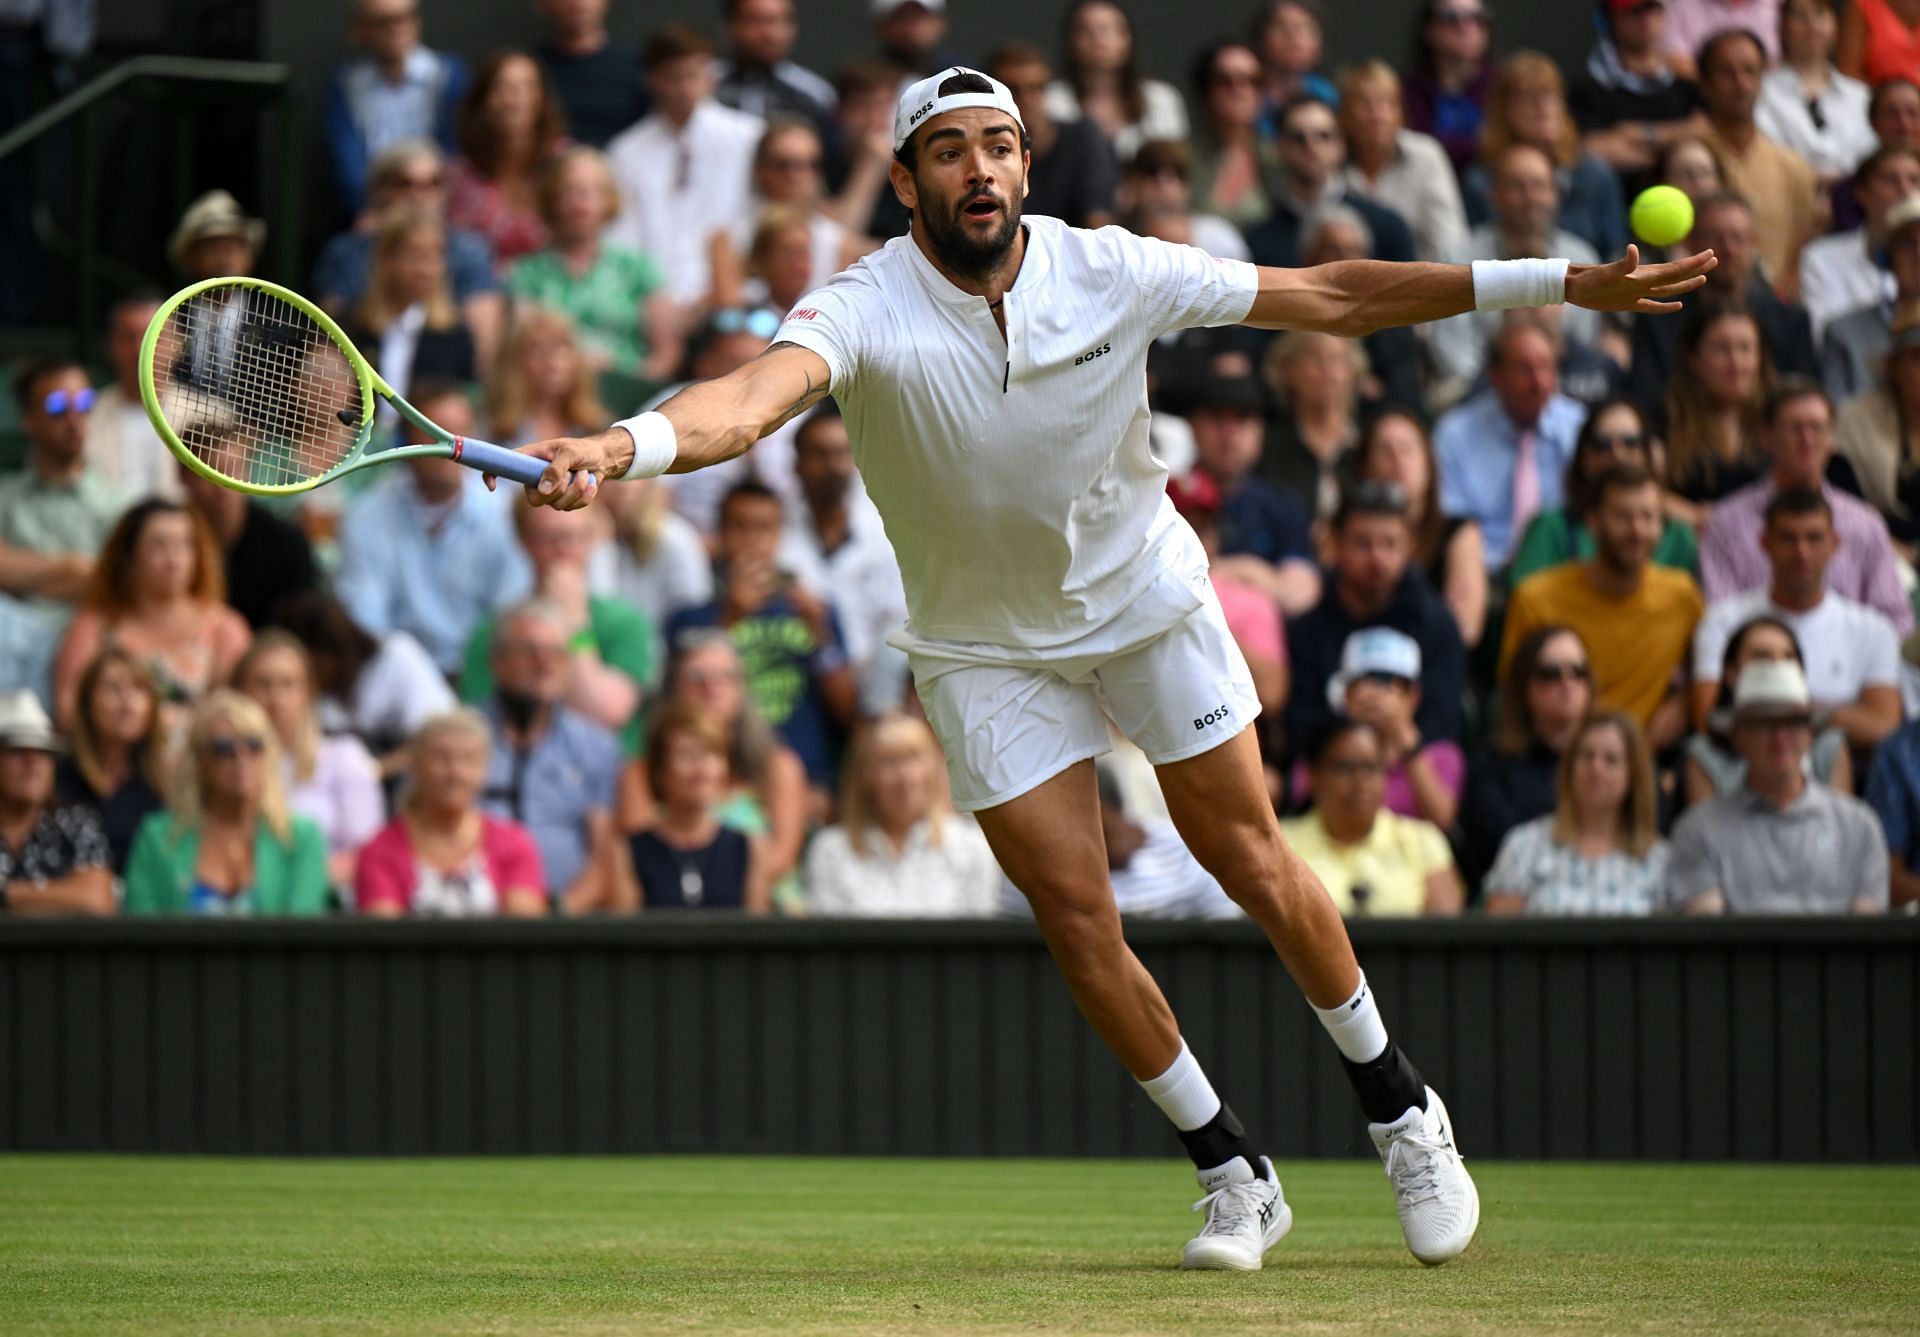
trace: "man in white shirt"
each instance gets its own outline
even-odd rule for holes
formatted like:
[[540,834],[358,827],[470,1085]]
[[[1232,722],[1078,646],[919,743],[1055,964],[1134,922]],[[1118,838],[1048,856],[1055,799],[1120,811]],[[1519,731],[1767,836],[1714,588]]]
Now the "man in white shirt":
[[1853,748],[1870,749],[1901,725],[1899,642],[1891,623],[1881,612],[1827,589],[1827,568],[1838,545],[1832,507],[1820,492],[1807,487],[1778,491],[1766,507],[1762,543],[1772,571],[1771,586],[1716,600],[1708,606],[1694,637],[1693,707],[1696,724],[1703,728],[1721,687],[1721,669],[1727,642],[1752,618],[1766,614],[1788,623],[1799,641],[1814,705],[1831,715]]
[[621,211],[608,236],[658,261],[666,273],[668,294],[681,304],[702,300],[711,288],[710,240],[715,232],[731,227],[751,213],[750,186],[752,159],[766,124],[760,117],[725,107],[713,98],[717,77],[713,45],[701,33],[685,24],[664,27],[646,43],[643,59],[654,100],[654,111],[610,142],[606,150],[621,196]]
[[1092,759],[1108,750],[1108,715],[1154,762],[1172,821],[1201,864],[1268,934],[1339,1049],[1393,1186],[1408,1247],[1429,1265],[1451,1260],[1472,1240],[1479,1208],[1442,1103],[1391,1041],[1327,892],[1283,840],[1266,790],[1255,730],[1260,704],[1209,583],[1204,549],[1165,496],[1167,469],[1149,450],[1144,360],[1151,342],[1176,328],[1237,323],[1358,335],[1387,324],[1436,319],[1480,305],[1529,306],[1568,300],[1607,310],[1663,310],[1713,263],[1709,254],[1668,266],[1572,266],[1551,259],[1467,268],[1360,261],[1301,271],[1256,267],[1111,229],[1085,233],[1022,211],[1029,161],[1019,111],[1006,87],[958,66],[906,88],[895,112],[893,189],[914,216],[912,229],[802,299],[761,359],[597,435],[527,446],[553,463],[533,494],[544,504],[587,505],[600,479],[696,468],[731,457],[832,392],[844,412],[856,461],[899,555],[911,623],[902,637],[925,713],[945,747],[956,806],[975,812],[1002,867],[1023,892],[1083,1013],[1180,1133],[1204,1187],[1208,1224],[1183,1254],[1185,1267],[1255,1269],[1292,1224],[1274,1172],[1208,1082],[1157,986],[1126,945],[1108,874]]
[[109,312],[106,345],[107,358],[114,382],[99,393],[88,417],[85,452],[90,470],[130,500],[155,495],[175,501],[183,495],[176,461],[156,434],[142,402],[138,385],[138,359],[141,342],[159,304],[158,297],[138,293],[116,302]]
[[1886,243],[1889,212],[1903,199],[1920,194],[1920,147],[1897,142],[1877,149],[1860,164],[1853,177],[1855,195],[1865,216],[1862,227],[1809,240],[1800,255],[1800,294],[1817,340],[1831,321],[1851,311],[1893,300],[1897,286],[1891,273],[1880,263],[1879,254]]

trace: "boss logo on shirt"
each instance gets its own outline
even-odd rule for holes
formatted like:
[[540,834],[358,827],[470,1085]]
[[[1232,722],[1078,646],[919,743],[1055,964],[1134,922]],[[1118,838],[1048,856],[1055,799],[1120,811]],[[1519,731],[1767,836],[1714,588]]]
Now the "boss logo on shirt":
[[1075,366],[1090,362],[1111,352],[1111,343],[1105,343],[1097,348],[1076,357],[1074,361]]
[[1201,731],[1217,723],[1226,721],[1230,715],[1229,705],[1223,704],[1209,711],[1202,717],[1194,719],[1193,724],[1196,730]]

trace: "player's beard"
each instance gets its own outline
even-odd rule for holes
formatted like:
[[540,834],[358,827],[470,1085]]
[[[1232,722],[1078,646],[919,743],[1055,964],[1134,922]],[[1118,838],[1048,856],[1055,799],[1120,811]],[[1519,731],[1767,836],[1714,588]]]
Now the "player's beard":
[[[1004,265],[1013,246],[1022,217],[1020,201],[975,190],[945,206],[921,211],[922,224],[929,246],[937,260],[952,273],[973,281],[990,279]],[[984,237],[967,230],[963,222],[963,211],[969,204],[984,198],[990,199],[1004,210],[1002,225]]]

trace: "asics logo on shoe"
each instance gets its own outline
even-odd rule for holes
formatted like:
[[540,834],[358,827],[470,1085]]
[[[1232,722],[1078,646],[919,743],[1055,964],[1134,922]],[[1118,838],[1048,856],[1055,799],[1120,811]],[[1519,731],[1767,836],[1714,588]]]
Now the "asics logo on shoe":
[[1201,1181],[1202,1187],[1210,1191],[1228,1182],[1230,1175],[1230,1170],[1223,1168],[1206,1176]]
[[1274,1214],[1275,1202],[1270,1200],[1262,1204],[1259,1209],[1260,1220],[1263,1229],[1271,1226]]

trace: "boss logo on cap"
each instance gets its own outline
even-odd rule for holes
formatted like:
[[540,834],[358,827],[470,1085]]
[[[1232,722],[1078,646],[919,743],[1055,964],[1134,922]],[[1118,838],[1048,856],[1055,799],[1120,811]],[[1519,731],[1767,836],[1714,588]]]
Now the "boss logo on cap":
[[921,119],[933,110],[934,102],[929,101],[909,116],[908,121],[909,126],[913,126]]

